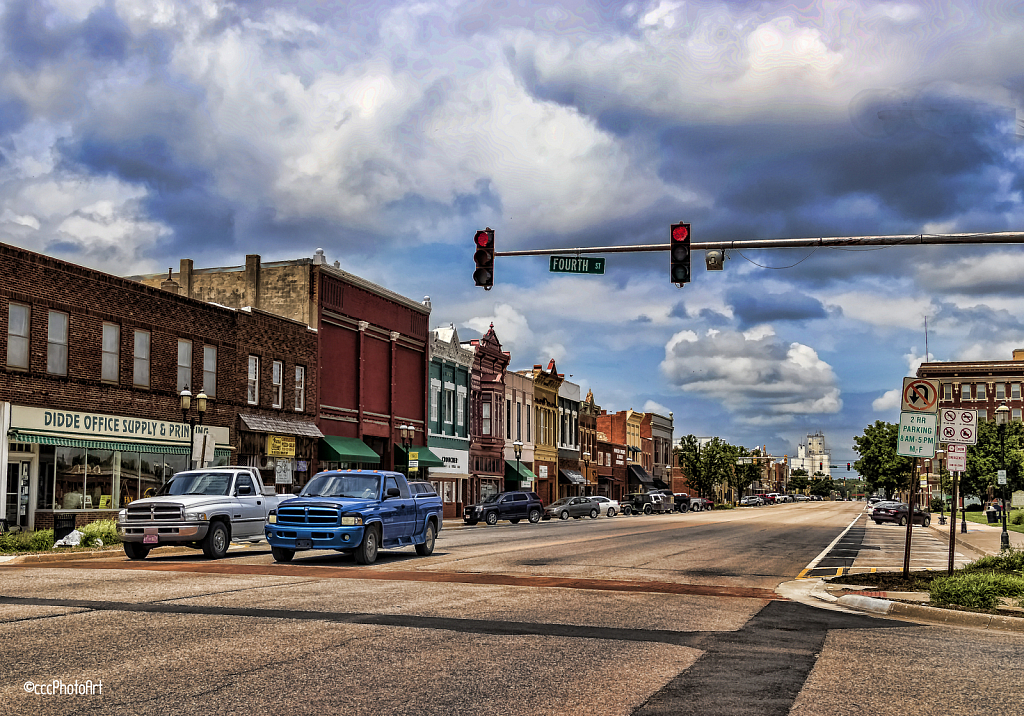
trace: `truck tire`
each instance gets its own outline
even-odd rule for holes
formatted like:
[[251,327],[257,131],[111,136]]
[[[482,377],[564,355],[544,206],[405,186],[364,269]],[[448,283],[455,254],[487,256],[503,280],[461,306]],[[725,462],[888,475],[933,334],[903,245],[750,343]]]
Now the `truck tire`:
[[652,514],[653,510],[650,504],[645,504],[643,511],[645,515],[649,515]]
[[697,503],[697,504],[692,505],[691,509],[695,512],[700,512],[704,509],[701,503]]
[[374,525],[364,530],[364,538],[354,552],[356,563],[363,565],[369,565],[376,561],[379,549],[379,537],[377,529]]
[[539,522],[542,517],[542,512],[538,509],[535,508],[530,510],[529,514],[528,519],[530,523],[535,524]]
[[276,562],[291,562],[295,554],[295,550],[272,546],[271,548],[273,557]]
[[625,504],[621,506],[622,508],[622,514],[625,516],[631,516],[632,512],[632,508],[630,504]]
[[485,520],[487,525],[492,526],[496,525],[498,520],[498,513],[493,511],[487,513]]
[[681,514],[685,514],[688,510],[688,505],[684,502],[679,504],[679,511]]
[[599,515],[599,510],[595,508],[592,508],[589,514],[590,518],[592,519],[596,519]]
[[436,540],[436,529],[433,522],[429,521],[426,526],[424,543],[415,544],[416,553],[420,556],[428,556],[432,554]]
[[230,541],[228,530],[222,521],[213,521],[210,526],[209,531],[206,537],[203,541],[203,551],[206,557],[213,559],[219,559],[226,555]]
[[138,543],[128,542],[124,542],[123,545],[126,556],[132,560],[141,560],[146,558],[150,550],[150,548]]

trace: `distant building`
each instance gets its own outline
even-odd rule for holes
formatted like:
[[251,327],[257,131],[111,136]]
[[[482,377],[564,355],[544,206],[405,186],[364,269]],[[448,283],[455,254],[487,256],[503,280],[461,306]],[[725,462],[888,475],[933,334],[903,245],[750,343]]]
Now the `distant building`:
[[996,408],[1005,403],[1010,410],[1010,420],[1021,421],[1024,408],[1021,386],[1024,381],[1024,349],[1015,349],[1011,361],[934,362],[921,364],[916,377],[940,380],[939,407],[979,410],[979,419],[994,420]]
[[[536,475],[533,471],[535,455],[535,446],[532,431],[532,418],[534,395],[532,376],[514,372],[505,372],[506,420],[506,438],[504,451],[506,490],[535,490]],[[515,449],[517,442],[521,444],[521,451],[517,460]]]
[[504,490],[505,481],[505,376],[510,357],[508,353],[504,352],[492,325],[482,338],[462,343],[463,347],[474,352],[473,368],[470,377],[470,480],[463,504],[472,504]]
[[831,458],[830,449],[826,446],[825,436],[820,432],[807,435],[807,441],[798,445],[797,455],[789,459],[790,475],[794,469],[805,469],[809,478],[816,473],[820,472],[831,478],[830,463]]
[[452,326],[432,330],[430,340],[430,378],[428,408],[428,449],[442,461],[442,466],[428,468],[426,473],[443,501],[445,518],[461,517],[465,498],[469,491],[470,469],[469,391],[474,352],[461,346],[456,328]]

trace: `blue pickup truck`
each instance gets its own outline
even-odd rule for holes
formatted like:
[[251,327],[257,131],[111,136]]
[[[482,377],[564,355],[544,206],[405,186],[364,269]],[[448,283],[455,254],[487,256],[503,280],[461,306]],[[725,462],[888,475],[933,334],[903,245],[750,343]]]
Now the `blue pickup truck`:
[[371,564],[376,560],[379,549],[414,546],[418,555],[426,556],[432,553],[437,535],[442,526],[442,501],[434,491],[413,490],[402,473],[386,471],[338,470],[317,473],[296,497],[283,501],[269,516],[264,530],[276,562],[291,561],[296,551],[319,549],[353,553],[358,564]]

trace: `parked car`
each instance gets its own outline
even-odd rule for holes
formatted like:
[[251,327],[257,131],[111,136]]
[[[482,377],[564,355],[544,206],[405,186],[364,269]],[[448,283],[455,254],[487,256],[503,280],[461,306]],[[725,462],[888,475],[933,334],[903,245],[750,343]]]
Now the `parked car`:
[[691,508],[694,511],[709,511],[713,509],[714,505],[713,500],[703,497],[692,499]]
[[670,500],[664,495],[658,492],[648,492],[646,493],[635,493],[625,496],[621,502],[623,515],[638,514],[667,513],[675,510],[674,500]]
[[794,497],[795,501],[800,502],[812,501],[810,496],[802,494],[797,494]]
[[739,502],[740,506],[762,506],[765,504],[764,500],[760,497],[756,495],[750,495],[742,498]]
[[463,515],[464,522],[472,526],[483,520],[487,525],[494,525],[500,520],[507,520],[514,524],[518,523],[521,519],[526,519],[533,523],[539,522],[544,514],[543,505],[538,495],[534,492],[514,491],[493,494],[477,504],[467,506]]
[[[885,522],[894,523],[903,526],[907,525],[909,508],[906,503],[885,502],[877,504],[871,513],[871,518],[877,525]],[[913,518],[915,523],[927,527],[930,523],[930,513],[915,505]]]
[[564,497],[547,506],[543,519],[548,520],[553,517],[557,517],[562,520],[566,520],[570,517],[577,519],[587,515],[592,519],[596,519],[600,513],[600,503],[594,502],[589,497]]
[[613,517],[621,510],[620,503],[617,501],[604,496],[591,496],[589,499],[594,502],[598,503],[600,511],[609,517]]

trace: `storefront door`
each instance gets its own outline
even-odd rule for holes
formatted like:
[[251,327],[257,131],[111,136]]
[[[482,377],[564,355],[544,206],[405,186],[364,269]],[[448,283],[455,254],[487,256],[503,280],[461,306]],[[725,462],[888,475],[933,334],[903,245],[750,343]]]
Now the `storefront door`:
[[29,523],[30,471],[31,461],[9,460],[8,465],[7,488],[7,497],[4,516],[9,527],[17,526],[27,530]]

